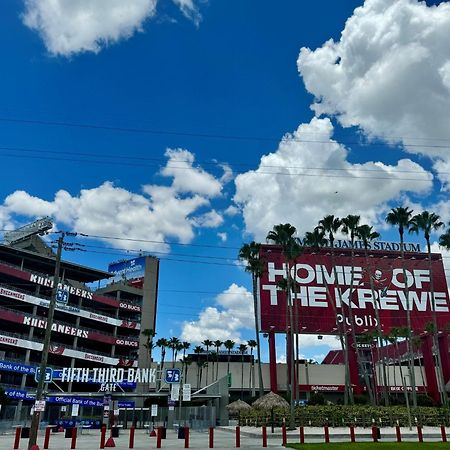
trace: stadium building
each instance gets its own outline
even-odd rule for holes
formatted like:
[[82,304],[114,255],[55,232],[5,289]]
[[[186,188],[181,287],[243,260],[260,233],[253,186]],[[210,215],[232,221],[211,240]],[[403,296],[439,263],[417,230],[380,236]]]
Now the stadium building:
[[[61,417],[70,405],[77,404],[83,408],[79,415],[101,417],[103,413],[103,398],[84,398],[83,393],[100,392],[103,383],[97,381],[73,379],[68,382],[61,380],[62,370],[80,368],[89,369],[150,367],[149,353],[145,346],[147,338],[141,331],[155,328],[159,261],[153,257],[146,256],[112,264],[107,272],[61,260],[60,277],[60,290],[63,294],[55,309],[48,365],[52,369],[51,380],[46,386],[48,420]],[[29,415],[36,389],[36,369],[40,363],[55,268],[55,255],[42,239],[33,234],[17,240],[0,245],[0,383],[11,401],[3,410],[3,418],[17,421],[26,419]],[[118,387],[123,393],[136,391],[136,383],[124,381]],[[134,399],[124,397],[122,405],[132,407]],[[89,286],[101,281],[107,286],[96,290]],[[133,273],[133,283],[127,283],[128,270]]]

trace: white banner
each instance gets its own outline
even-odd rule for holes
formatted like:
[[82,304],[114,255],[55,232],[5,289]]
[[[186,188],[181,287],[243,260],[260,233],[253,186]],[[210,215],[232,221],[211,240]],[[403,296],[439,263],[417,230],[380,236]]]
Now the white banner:
[[183,387],[182,398],[183,396],[183,401],[191,401],[191,384],[184,384]]
[[[56,310],[65,312],[69,314],[86,318],[96,321],[126,328],[140,329],[140,324],[136,322],[122,320],[87,311],[70,305],[56,304]],[[2,287],[0,287],[0,295],[27,303],[41,306],[45,308],[49,308],[50,300],[44,299],[27,294]]]
[[172,384],[171,395],[171,400],[176,401],[180,400],[179,399],[180,390],[180,386],[177,384]]
[[[85,360],[92,361],[108,365],[117,366],[137,367],[137,361],[133,361],[85,352],[56,345],[50,345],[50,353]],[[13,346],[40,351],[43,349],[43,344],[39,342],[35,342],[0,334],[0,344],[4,344]]]

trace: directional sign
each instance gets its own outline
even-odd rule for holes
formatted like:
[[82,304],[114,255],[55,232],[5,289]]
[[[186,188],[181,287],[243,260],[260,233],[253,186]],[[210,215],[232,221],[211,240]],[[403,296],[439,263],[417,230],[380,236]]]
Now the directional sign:
[[181,379],[181,370],[176,368],[171,368],[173,369],[165,369],[165,382],[169,384],[175,384],[180,383]]
[[[52,381],[53,377],[53,369],[47,367],[45,371],[45,383],[48,383]],[[39,382],[40,372],[40,368],[37,368],[35,374],[35,380],[37,384]]]
[[69,295],[69,291],[66,289],[57,289],[56,296],[56,301],[59,303],[67,304],[68,303]]
[[158,414],[158,405],[154,404],[152,404],[151,407],[151,417],[156,417]]

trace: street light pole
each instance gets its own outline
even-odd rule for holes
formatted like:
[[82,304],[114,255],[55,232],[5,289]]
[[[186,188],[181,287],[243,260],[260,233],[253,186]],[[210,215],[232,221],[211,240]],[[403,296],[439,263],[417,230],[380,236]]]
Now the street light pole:
[[[45,380],[45,374],[48,358],[51,336],[51,331],[53,322],[57,291],[58,290],[60,266],[61,262],[61,257],[64,240],[64,233],[62,233],[57,242],[57,252],[55,262],[55,269],[53,281],[53,287],[48,312],[47,322],[43,346],[40,366],[40,370],[35,400],[42,400]],[[31,424],[29,441],[28,446],[28,450],[30,450],[36,444],[40,418],[40,412],[34,411]]]

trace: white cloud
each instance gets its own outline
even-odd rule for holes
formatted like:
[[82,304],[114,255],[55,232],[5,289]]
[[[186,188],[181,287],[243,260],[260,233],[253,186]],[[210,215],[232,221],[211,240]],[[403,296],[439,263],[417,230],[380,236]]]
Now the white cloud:
[[240,210],[235,206],[233,205],[231,205],[225,209],[224,214],[228,216],[234,216],[238,214],[239,214]]
[[[347,21],[339,41],[329,40],[321,47],[313,51],[302,47],[298,61],[298,67],[307,89],[316,98],[312,108],[318,116],[324,114],[335,116],[344,127],[358,126],[369,136],[381,138],[392,143],[401,142],[409,152],[431,156],[437,162],[440,158],[445,162],[435,164],[435,170],[442,171],[443,164],[448,172],[448,141],[450,137],[450,57],[447,43],[450,38],[450,4],[445,2],[436,7],[427,7],[425,2],[414,0],[366,0],[363,6],[355,9],[354,13]],[[439,177],[447,184],[450,178],[447,172]]]
[[41,36],[50,54],[68,56],[80,52],[93,52],[98,53],[101,49],[109,44],[115,43],[122,39],[129,39],[136,31],[142,31],[142,26],[145,20],[153,16],[156,11],[156,0],[134,0],[130,1],[116,0],[25,0],[25,10],[22,16],[23,23]]
[[[144,22],[156,15],[157,0],[24,0],[25,9],[22,15],[22,21],[30,29],[37,32],[43,40],[48,52],[53,55],[69,56],[82,52],[91,52],[98,53],[103,48],[124,39],[128,39],[137,32],[142,32]],[[184,15],[198,25],[201,20],[201,16],[193,0],[174,0],[175,4],[179,7]]]
[[173,187],[179,192],[193,192],[210,197],[214,197],[220,194],[222,189],[222,182],[199,167],[194,166],[195,157],[192,153],[184,149],[168,149],[165,154],[170,159],[161,172],[163,175],[173,177]]
[[[184,243],[190,242],[196,233],[194,227],[212,227],[221,221],[221,217],[214,209],[203,213],[203,209],[210,207],[211,197],[215,194],[210,190],[206,196],[206,190],[201,183],[191,187],[188,195],[176,175],[170,186],[146,185],[142,187],[142,193],[134,193],[120,187],[114,186],[112,182],[106,182],[95,188],[81,190],[79,194],[73,196],[65,190],[58,191],[52,201],[41,199],[23,191],[17,191],[8,196],[0,207],[1,221],[16,215],[33,218],[48,215],[52,217],[65,228],[92,235],[114,236],[156,241],[175,240]],[[146,250],[168,251],[168,247],[160,243],[136,243],[104,239],[114,246]],[[201,172],[210,183],[219,185],[216,194],[220,193],[220,183],[211,175]],[[194,158],[189,152],[182,150],[183,155]],[[174,157],[176,151],[171,151],[170,158]],[[193,215],[201,213],[197,218]],[[171,176],[169,171],[166,175]]]
[[241,329],[254,329],[254,316],[253,299],[252,295],[245,287],[237,285],[233,283],[222,293],[216,297],[216,306],[210,306],[201,311],[198,320],[183,323],[181,337],[182,340],[186,340],[190,342],[199,343],[206,339],[210,339],[214,340],[218,339],[223,341],[229,339],[233,340],[237,343],[242,342],[241,333]]
[[198,26],[201,20],[201,16],[193,0],[173,0],[173,1],[180,9],[185,16],[186,17],[194,22],[196,26]]
[[226,232],[221,232],[217,233],[217,235],[220,239],[222,242],[226,242],[228,237]]
[[223,224],[224,221],[222,216],[214,210],[211,210],[206,213],[199,216],[193,218],[193,222],[197,227],[210,228],[216,228]]
[[[275,224],[289,222],[298,228],[300,235],[316,226],[318,221],[327,214],[335,214],[342,217],[357,211],[361,216],[363,222],[375,223],[387,208],[386,203],[396,198],[403,192],[412,192],[424,194],[432,187],[432,175],[410,159],[402,159],[394,166],[375,161],[358,164],[350,163],[347,158],[348,152],[344,147],[332,139],[333,127],[329,119],[313,118],[309,124],[303,124],[292,134],[285,135],[276,152],[263,156],[258,169],[238,175],[235,180],[236,190],[234,200],[242,209],[247,232],[253,234],[257,240],[264,240],[268,232]],[[309,139],[311,135],[321,135],[320,143],[301,142]]]

